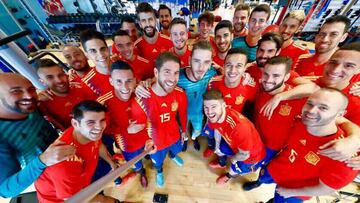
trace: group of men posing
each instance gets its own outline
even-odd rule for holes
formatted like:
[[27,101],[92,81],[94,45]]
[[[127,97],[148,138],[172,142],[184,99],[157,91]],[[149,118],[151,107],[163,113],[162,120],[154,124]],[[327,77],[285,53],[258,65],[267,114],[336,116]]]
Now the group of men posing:
[[[264,33],[270,14],[269,6],[261,4],[250,10],[249,6],[241,4],[236,7],[233,22],[223,20],[216,25],[213,39],[212,32],[215,17],[210,13],[206,12],[199,16],[199,33],[194,36],[188,33],[185,21],[180,18],[171,19],[171,10],[164,6],[160,7],[159,13],[162,32],[157,32],[155,12],[148,3],[140,3],[137,8],[137,19],[143,35],[139,38],[134,19],[124,18],[120,30],[113,35],[112,56],[102,33],[92,30],[85,30],[79,35],[85,53],[77,46],[64,46],[63,54],[71,69],[66,73],[59,65],[49,59],[38,60],[37,70],[40,80],[49,88],[37,94],[36,89],[27,79],[17,74],[9,73],[0,74],[1,103],[0,108],[0,155],[2,172],[0,176],[0,196],[5,197],[15,196],[34,182],[40,202],[62,202],[117,166],[116,160],[123,159],[127,161],[146,150],[151,150],[150,158],[156,171],[156,186],[163,187],[165,183],[163,163],[167,155],[180,167],[185,163],[178,154],[185,150],[190,136],[196,150],[200,151],[199,136],[206,136],[208,143],[203,153],[204,158],[217,157],[209,162],[209,168],[224,169],[224,173],[215,181],[219,184],[224,184],[234,177],[256,171],[260,168],[259,180],[243,184],[243,190],[250,190],[264,183],[277,183],[274,202],[301,202],[314,196],[328,194],[350,183],[356,176],[360,167],[360,160],[356,155],[360,147],[359,125],[360,121],[360,101],[358,84],[360,67],[360,43],[351,43],[338,47],[339,43],[346,39],[350,22],[346,16],[328,17],[315,36],[315,54],[310,55],[308,50],[296,44],[293,39],[304,19],[304,11],[292,11],[285,16],[277,32]],[[132,172],[123,177],[122,182],[139,173],[142,187],[147,187],[148,182],[144,165],[140,161],[135,164]],[[99,194],[92,201],[119,202],[113,198]],[[121,155],[113,152],[113,141],[121,151]],[[188,44],[188,37],[195,37],[193,45]],[[94,63],[94,67],[89,67],[88,59]],[[54,127],[62,132],[60,137]],[[107,163],[101,164],[99,156]]]

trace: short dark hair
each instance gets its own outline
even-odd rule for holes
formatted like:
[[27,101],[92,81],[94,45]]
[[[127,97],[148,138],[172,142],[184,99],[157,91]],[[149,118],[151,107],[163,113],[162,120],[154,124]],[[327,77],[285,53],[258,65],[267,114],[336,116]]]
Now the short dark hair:
[[284,64],[285,66],[285,74],[289,73],[291,69],[292,63],[292,62],[291,58],[290,58],[286,56],[275,56],[271,58],[267,61],[266,65],[273,65]]
[[211,42],[205,41],[199,41],[195,43],[192,48],[192,52],[191,56],[193,56],[193,55],[195,51],[195,50],[200,49],[204,50],[208,50],[212,52],[212,47],[210,43]]
[[347,33],[350,27],[350,24],[351,22],[349,18],[343,15],[337,15],[327,18],[323,24],[319,29],[320,31],[321,27],[322,27],[326,24],[338,23],[341,22],[339,23],[344,23],[345,26],[344,31],[343,33]]
[[87,41],[94,39],[98,39],[104,42],[105,45],[107,46],[104,35],[100,32],[97,31],[93,29],[87,29],[81,32],[80,33],[80,39],[81,43],[85,50],[86,50],[86,46],[85,45]]
[[198,18],[198,22],[200,25],[201,21],[205,21],[212,25],[213,25],[214,21],[215,21],[215,17],[214,16],[211,12],[206,11],[202,13]]
[[234,13],[237,13],[235,12],[243,10],[248,11],[248,17],[250,14],[250,6],[247,4],[238,4],[235,9]]
[[156,14],[153,8],[150,4],[146,2],[143,2],[139,4],[136,9],[137,16],[139,19],[139,13],[153,13],[154,17],[156,17]]
[[275,32],[267,32],[269,33],[265,33],[258,42],[258,46],[259,48],[261,44],[266,41],[271,41],[275,43],[276,45],[277,51],[282,47],[283,43],[283,39],[279,33]]
[[128,15],[124,15],[122,19],[120,24],[120,28],[121,28],[124,22],[131,23],[135,24],[136,26],[136,21],[135,20],[132,16]]
[[227,20],[222,20],[216,25],[215,30],[215,34],[216,36],[216,32],[220,29],[225,28],[228,28],[231,32],[232,30],[232,26],[233,28],[231,21]]
[[170,61],[172,61],[178,63],[180,67],[180,61],[178,57],[172,53],[170,52],[164,52],[160,54],[157,58],[155,62],[156,69],[159,71],[161,70],[161,68],[165,62]]
[[203,98],[204,102],[206,100],[224,100],[223,97],[222,92],[217,89],[213,89],[209,90],[203,94]]
[[225,62],[227,58],[227,57],[234,54],[240,54],[245,56],[246,58],[246,62],[247,64],[248,56],[247,58],[247,53],[244,49],[238,48],[232,48],[230,49],[229,49],[225,58]]
[[[118,61],[113,62],[110,67],[110,73],[111,73],[115,70],[131,70],[129,71],[133,72],[133,70],[131,66],[127,63],[121,60],[116,60]],[[140,66],[139,68],[141,68]]]
[[96,101],[92,100],[86,100],[82,101],[73,107],[72,112],[72,117],[79,122],[80,122],[83,117],[85,112],[107,112],[107,108],[103,105]]
[[164,10],[165,9],[169,11],[170,16],[172,16],[172,14],[171,10],[168,6],[164,4],[160,4],[159,6],[158,13],[160,13],[160,10]]
[[271,10],[269,6],[270,5],[265,4],[262,4],[258,5],[251,11],[250,18],[254,12],[264,12],[268,14],[267,19],[267,20],[269,19],[271,14]]
[[114,41],[116,36],[128,36],[130,39],[130,37],[127,31],[123,30],[119,29],[121,30],[117,30],[114,34],[113,32],[112,39]]
[[349,43],[342,46],[338,49],[338,51],[341,50],[355,51],[360,52],[360,42],[351,42],[353,43]]
[[186,28],[187,26],[186,27],[186,22],[183,18],[177,17],[175,18],[171,21],[171,22],[169,26],[170,31],[172,27],[173,26],[177,24],[181,24],[185,26]]
[[36,61],[35,65],[35,69],[38,71],[40,70],[38,69],[46,68],[55,67],[53,66],[58,66],[60,68],[59,64],[55,63],[52,59],[44,58],[45,59],[40,59]]

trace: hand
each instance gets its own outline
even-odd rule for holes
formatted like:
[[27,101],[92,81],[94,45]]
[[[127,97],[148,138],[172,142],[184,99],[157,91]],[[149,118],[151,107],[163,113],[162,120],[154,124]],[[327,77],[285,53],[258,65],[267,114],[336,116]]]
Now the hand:
[[188,138],[186,134],[186,132],[182,132],[181,135],[181,142],[183,146],[184,142],[188,140]]
[[145,87],[144,85],[145,85],[143,81],[141,81],[136,88],[135,91],[136,96],[140,98],[150,98],[151,96],[150,92],[149,92],[148,88]]
[[276,188],[277,193],[279,193],[282,197],[287,198],[289,198],[295,196],[297,195],[292,194],[292,190],[290,189],[285,188],[281,187],[277,187],[279,188]]
[[72,156],[75,154],[76,150],[75,146],[69,145],[65,145],[65,143],[63,141],[57,140],[49,146],[39,157],[42,162],[47,166],[50,166],[58,163],[63,161]]
[[119,56],[116,54],[115,54],[110,57],[110,58],[112,62],[116,62],[116,61],[120,60]]
[[255,83],[254,78],[252,78],[250,74],[246,72],[244,72],[242,76],[243,77],[242,84],[244,86],[248,85],[253,84]]
[[352,158],[349,160],[345,161],[345,162],[349,168],[350,167],[354,169],[352,170],[360,170],[360,156],[355,156],[357,157]]
[[155,146],[153,141],[150,139],[146,141],[145,146],[145,150],[153,149],[150,151],[149,150],[149,154],[154,154],[157,150],[156,146]]
[[38,100],[41,101],[46,101],[53,100],[54,94],[49,90],[44,90],[38,93]]
[[351,94],[356,96],[360,96],[360,82],[355,82],[357,83],[354,83],[349,92]]
[[265,103],[263,107],[261,108],[260,113],[263,113],[264,116],[268,118],[268,120],[270,120],[274,111],[277,107],[281,101],[282,100],[280,96],[279,95],[275,95],[274,97],[269,100],[269,101]]
[[111,161],[110,160],[108,164],[110,165],[110,166],[112,170],[114,170],[120,166],[117,164],[112,160]]
[[358,152],[358,146],[357,139],[355,142],[353,139],[349,138],[343,138],[345,139],[333,140],[319,147],[319,152],[320,154],[328,157],[334,160],[340,161],[344,161],[349,159]]
[[145,124],[136,124],[136,121],[131,121],[127,129],[128,133],[131,134],[135,134],[139,132],[145,128]]

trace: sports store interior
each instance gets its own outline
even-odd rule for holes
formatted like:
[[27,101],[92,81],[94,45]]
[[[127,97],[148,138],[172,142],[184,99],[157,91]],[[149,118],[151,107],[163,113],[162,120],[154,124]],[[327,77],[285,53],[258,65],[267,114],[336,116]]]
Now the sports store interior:
[[[213,21],[209,33],[215,44],[215,49],[222,46],[222,42],[218,42],[215,30],[216,25],[225,21],[232,23],[232,28],[241,27],[244,36],[251,32],[249,27],[251,10],[265,3],[270,9],[270,14],[263,27],[258,41],[267,33],[276,33],[283,38],[292,37],[294,46],[304,51],[305,57],[312,57],[320,52],[316,46],[335,46],[334,51],[347,44],[360,43],[360,0],[146,0],[0,0],[0,73],[17,73],[31,81],[40,97],[46,96],[49,89],[39,76],[37,67],[41,59],[50,59],[60,66],[69,75],[72,68],[63,52],[64,48],[73,46],[85,51],[80,39],[80,33],[87,29],[95,30],[103,34],[112,59],[120,57],[114,42],[114,33],[122,29],[124,19],[132,18],[136,27],[134,43],[142,37],[147,28],[143,29],[137,14],[138,5],[145,2],[151,5],[156,15],[156,29],[169,40],[173,38],[171,30],[166,33],[166,28],[175,17],[185,21],[188,35],[187,43],[190,47],[197,42],[201,33],[199,17],[206,12],[212,13]],[[231,168],[231,157],[225,166],[211,166],[211,162],[219,158],[213,153],[205,159],[204,151],[207,146],[207,138],[202,136],[198,138],[200,144],[199,148],[194,147],[190,138],[186,152],[179,153],[184,163],[180,167],[169,158],[166,158],[163,167],[165,184],[158,186],[156,169],[150,158],[144,158],[149,150],[127,161],[122,158],[113,157],[118,166],[96,182],[90,183],[72,195],[61,200],[67,202],[110,202],[209,203],[222,203],[309,202],[313,203],[360,202],[360,178],[355,178],[344,187],[329,190],[327,186],[317,193],[303,186],[311,196],[305,200],[293,199],[282,201],[274,200],[274,194],[278,194],[279,186],[275,183],[265,184],[250,190],[244,189],[245,183],[257,180],[263,171],[259,168],[249,173],[229,177],[221,183],[218,179]],[[6,185],[7,178],[27,168],[18,161],[17,165],[21,166],[18,171],[12,171],[7,177],[0,176],[0,195],[0,203],[32,203],[39,202],[34,184],[29,184],[21,191],[15,189],[10,183]],[[348,30],[339,33],[335,30],[320,37],[319,32],[326,20],[338,16],[345,16],[348,20]],[[295,29],[297,31],[284,31],[284,22],[289,13],[295,12],[302,16],[302,22],[287,30]],[[142,159],[147,175],[147,188],[142,185],[140,174],[132,173],[133,164]],[[244,22],[235,24],[235,12],[238,5],[247,5],[251,9],[245,16]],[[160,6],[165,6],[171,10],[169,20],[162,22],[159,10]],[[350,65],[358,69],[356,74],[360,74],[360,57],[355,57]],[[261,59],[259,55],[259,45],[255,41],[256,59],[248,60],[248,65]],[[91,201],[92,197],[99,194],[113,199]],[[14,149],[9,154],[16,160],[20,160],[19,152]],[[348,35],[338,42],[334,42],[334,38],[345,33]],[[322,77],[309,74],[303,77],[307,80]],[[317,159],[330,159],[322,155],[315,154],[312,160]],[[317,37],[328,40],[319,45],[315,43]],[[358,127],[355,123],[353,136],[360,136]],[[355,90],[360,84],[358,79],[352,80]],[[113,152],[121,151],[117,145],[112,144]],[[331,63],[330,54],[325,61],[321,59],[323,64]],[[0,109],[0,123],[9,118],[3,117]],[[0,136],[0,144],[7,142],[4,136]],[[249,82],[254,81],[250,74],[245,74]],[[0,166],[6,166],[7,159],[2,159]],[[231,42],[224,42],[227,46],[225,54],[230,48]],[[232,30],[231,39],[236,40],[235,31]],[[339,143],[338,151],[346,151],[346,147],[341,148]],[[89,59],[90,67],[95,67],[94,62]],[[360,96],[360,91],[356,89],[354,95]],[[19,182],[28,177],[17,177]],[[289,176],[297,171],[288,170]],[[221,69],[224,64],[214,64]],[[4,190],[17,192],[7,194]],[[354,108],[360,108],[360,101]],[[118,177],[122,177],[123,182],[119,182]],[[4,98],[0,95],[2,106]],[[355,53],[360,56],[359,48]],[[82,85],[76,81],[73,85]],[[254,22],[259,27],[260,22]],[[297,56],[298,62],[302,56]],[[339,179],[344,179],[341,174]],[[72,177],[80,179],[83,177]],[[319,179],[321,183],[326,182]]]

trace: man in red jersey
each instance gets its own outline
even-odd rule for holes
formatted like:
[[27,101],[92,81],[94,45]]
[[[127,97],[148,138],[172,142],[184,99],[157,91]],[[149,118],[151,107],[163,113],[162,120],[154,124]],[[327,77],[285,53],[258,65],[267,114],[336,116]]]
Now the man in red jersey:
[[66,62],[71,68],[68,72],[69,78],[70,82],[71,81],[76,78],[80,78],[80,79],[86,75],[91,69],[91,68],[88,63],[88,60],[85,55],[83,51],[78,47],[74,45],[65,45],[65,46],[62,51],[63,57],[65,58]]
[[[72,145],[76,147],[76,152],[73,156],[58,164],[47,167],[35,183],[39,202],[46,203],[63,202],[90,184],[93,175],[96,168],[99,155],[101,152],[102,144],[100,140],[103,132],[106,126],[106,120],[105,116],[106,108],[102,105],[95,101],[85,100],[76,105],[73,109],[72,113],[73,117],[71,121],[72,126],[65,131],[59,139],[64,143]],[[98,195],[92,200],[102,202],[118,202],[116,199],[102,195]]]
[[[117,61],[111,64],[111,72],[110,83],[115,88],[111,91],[98,98],[97,101],[106,105],[109,110],[110,124],[106,131],[110,134],[114,135],[116,144],[119,146],[126,161],[130,160],[144,151],[145,143],[149,138],[144,125],[139,125],[133,124],[130,118],[131,108],[131,103],[134,98],[133,92],[134,92],[136,85],[136,79],[130,65],[122,61]],[[140,181],[143,187],[147,187],[148,182],[147,180],[146,173],[141,160],[134,164],[134,170],[141,175]],[[130,124],[131,132],[127,130]]]
[[86,84],[97,96],[99,96],[111,90],[111,86],[109,82],[109,77],[111,61],[110,58],[110,52],[108,48],[103,34],[91,29],[80,32],[80,40],[83,47],[85,51],[86,56],[95,64],[95,68],[89,71],[85,76],[81,78],[82,82]]
[[52,95],[52,99],[40,100],[39,108],[46,117],[49,122],[53,123],[55,127],[63,131],[71,126],[71,111],[76,104],[84,100],[93,98],[93,94],[89,94],[81,88],[77,87],[70,86],[68,76],[60,66],[50,59],[40,59],[37,64],[37,73],[42,83],[47,86]]
[[253,185],[252,189],[259,186],[259,183],[277,183],[277,188],[275,193],[274,202],[302,202],[314,196],[327,195],[351,183],[359,172],[352,169],[342,162],[331,159],[318,153],[318,148],[322,145],[330,141],[337,139],[342,139],[346,136],[342,130],[336,125],[336,118],[341,117],[344,113],[348,102],[345,94],[335,89],[325,88],[317,91],[310,96],[302,109],[302,123],[300,120],[295,123],[293,128],[290,133],[291,135],[289,139],[288,144],[268,165],[261,173],[258,183]]
[[139,81],[154,77],[153,76],[153,63],[135,53],[134,52],[134,43],[132,42],[130,37],[126,31],[120,30],[115,33],[114,33],[113,37],[114,45],[116,46],[118,53],[116,56],[111,58],[114,60],[120,60],[124,61],[129,64],[132,68],[134,72],[135,78]]
[[338,15],[326,19],[326,20],[319,30],[315,37],[315,49],[316,51],[314,55],[304,55],[300,57],[298,63],[295,67],[295,71],[301,76],[309,76],[310,79],[315,79],[323,74],[324,68],[326,64],[330,58],[338,48],[338,44],[342,42],[346,39],[348,35],[348,31],[350,24],[350,20],[346,16]]
[[305,54],[309,54],[309,50],[296,43],[293,39],[294,35],[298,32],[301,25],[305,18],[305,15],[303,10],[293,10],[286,15],[282,21],[280,25],[279,30],[284,41],[279,54],[281,56],[286,56],[291,58],[293,63],[293,67],[294,67],[298,60],[299,56]]
[[213,54],[215,53],[216,47],[215,41],[211,34],[214,24],[215,18],[213,14],[207,11],[206,11],[199,16],[198,21],[198,28],[199,36],[195,39],[194,44],[199,41],[206,41],[210,42],[211,46],[212,46]]
[[179,59],[180,61],[180,68],[182,68],[186,67],[190,65],[191,50],[188,44],[188,37],[186,23],[184,19],[180,18],[175,18],[171,21],[170,26],[170,36],[173,43],[173,47],[169,49],[169,51],[176,55]]
[[150,155],[155,168],[157,169],[156,182],[158,187],[164,187],[163,163],[168,153],[170,157],[177,165],[181,166],[183,165],[183,161],[177,154],[182,151],[182,144],[186,138],[187,116],[187,101],[185,92],[176,86],[179,79],[180,61],[176,56],[168,52],[164,53],[160,54],[156,61],[156,67],[154,70],[156,81],[149,90],[151,95],[151,98],[137,98],[131,107],[133,121],[138,124],[147,124],[148,133],[157,149],[156,153]]
[[213,60],[214,64],[223,68],[226,56],[228,51],[231,47],[231,42],[233,38],[232,29],[232,25],[230,21],[226,20],[222,20],[216,25],[215,30],[215,42],[216,46],[215,55],[213,56]]
[[224,184],[232,178],[238,175],[253,172],[262,165],[262,160],[265,156],[265,148],[257,131],[251,122],[238,112],[230,108],[226,108],[226,104],[224,101],[223,96],[219,90],[210,90],[204,94],[204,112],[208,119],[209,126],[211,129],[215,129],[215,136],[216,142],[215,153],[219,155],[220,161],[226,161],[227,157],[231,157],[231,161],[232,163],[229,172],[220,176],[217,180],[217,184]]
[[172,20],[172,16],[171,9],[167,6],[163,4],[160,4],[158,11],[159,19],[160,27],[161,25],[160,33],[169,37],[170,37],[170,24]]
[[[132,42],[135,43],[135,42],[138,38],[138,31],[136,25],[135,19],[131,16],[127,15],[124,15],[120,24],[120,29],[118,30],[123,30],[127,32],[130,37]],[[114,42],[112,46],[111,49],[111,53],[112,55],[117,54],[119,53],[116,47],[115,42]],[[137,54],[137,50],[133,50],[136,52]],[[114,41],[114,37],[113,40]]]
[[139,50],[139,55],[147,59],[154,64],[158,55],[163,52],[168,50],[172,47],[172,43],[170,39],[166,36],[158,32],[156,28],[156,16],[152,7],[149,3],[145,2],[141,2],[136,9],[138,21],[144,35],[138,39],[135,43],[135,47]]
[[239,37],[243,37],[247,35],[248,34],[248,30],[246,27],[247,24],[249,19],[250,11],[250,6],[246,4],[238,4],[235,9],[233,17],[233,25],[234,31],[233,29],[234,38]]

